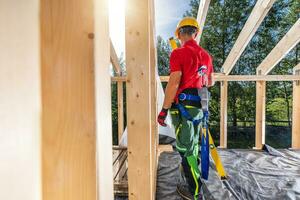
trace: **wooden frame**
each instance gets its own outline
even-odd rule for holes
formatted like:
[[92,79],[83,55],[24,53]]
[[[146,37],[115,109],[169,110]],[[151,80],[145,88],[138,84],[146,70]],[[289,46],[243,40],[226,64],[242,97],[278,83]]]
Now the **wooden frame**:
[[117,97],[118,113],[118,140],[119,144],[124,131],[124,101],[123,86],[123,82],[117,82]]
[[123,74],[121,74],[122,72],[118,57],[115,50],[114,46],[110,38],[110,60],[114,69],[115,73],[116,71],[117,76],[121,76]]
[[268,55],[257,68],[257,74],[260,75],[265,75],[269,73],[282,59],[289,51],[299,43],[300,39],[300,19],[297,20],[297,21],[286,34],[273,49]]
[[153,194],[153,198],[156,198],[156,185],[157,169],[157,165],[159,153],[158,148],[159,142],[158,131],[157,116],[158,112],[157,93],[157,83],[158,85],[157,78],[158,74],[157,59],[156,38],[155,19],[155,9],[154,0],[150,0],[149,4],[150,10],[150,18],[149,16],[150,22],[150,68],[151,90],[151,125],[152,123],[151,130],[151,139],[152,151],[153,151],[151,160],[152,164],[152,172],[151,176],[153,177],[153,189],[152,187]]
[[[152,148],[146,148],[151,151],[146,155],[142,152],[138,152],[137,149],[142,149],[151,144],[155,144],[155,139],[149,138],[148,134],[153,132],[156,127],[154,122],[156,111],[152,106],[156,104],[154,91],[155,85],[154,75],[155,73],[148,65],[154,66],[155,61],[155,52],[153,52],[153,33],[154,29],[152,8],[153,4],[152,0],[142,2],[135,0],[130,0],[130,9],[132,13],[127,12],[127,20],[126,45],[127,57],[128,77],[122,76],[116,77],[112,77],[111,80],[119,83],[126,82],[129,95],[127,98],[128,106],[128,120],[129,140],[128,144],[129,152],[129,177],[134,177],[129,179],[129,195],[130,199],[150,199],[154,197],[153,193],[154,189],[153,179],[155,171],[155,165],[151,164],[155,155]],[[296,74],[292,75],[268,75],[261,71],[256,75],[228,75],[243,52],[272,6],[275,0],[258,0],[229,55],[226,60],[223,66],[223,74],[214,73],[213,80],[221,82],[221,124],[220,147],[227,148],[227,110],[228,82],[233,81],[255,81],[257,85],[257,96],[256,119],[257,124],[256,131],[256,137],[255,148],[260,149],[264,143],[265,111],[265,90],[267,81],[293,81],[298,82],[300,79],[300,75]],[[277,46],[272,51],[265,62],[258,67],[258,71],[262,66],[271,65],[273,68],[280,60],[299,40],[295,33],[299,30],[298,21]],[[203,30],[210,0],[204,0],[200,2],[197,18],[201,30]],[[143,136],[149,139],[147,142],[143,140],[138,143],[134,137],[137,135],[137,130],[143,126],[145,132]],[[145,182],[149,183],[149,187],[145,188],[134,183],[138,179],[143,178]],[[141,169],[140,165],[146,170],[147,178],[138,176],[137,172]],[[147,116],[140,113],[137,109],[142,105],[149,107],[145,109]],[[151,161],[142,164],[137,157],[143,157]],[[169,76],[160,76],[161,82],[168,82]],[[130,169],[130,163],[134,163],[137,166],[135,170]],[[196,40],[199,42],[201,37],[201,32]],[[146,194],[139,194],[138,191],[145,191]],[[134,15],[139,17],[139,19],[134,19]],[[136,71],[131,70],[134,65]],[[146,15],[150,20],[146,21]],[[140,13],[139,9],[145,11]],[[152,98],[148,96],[151,92]],[[143,84],[139,81],[143,79]],[[294,134],[297,138],[300,136]],[[136,43],[139,43],[138,48]],[[265,69],[268,71],[272,69]]]
[[205,22],[209,7],[210,3],[211,0],[200,0],[200,2],[197,15],[197,19],[199,26],[199,30],[200,30],[197,36],[196,40],[198,44],[199,44],[199,43],[201,39],[202,34]]
[[[267,75],[282,59],[300,40],[300,18],[297,21],[283,38],[279,42],[262,62],[256,69],[258,75]],[[265,106],[266,90],[266,81],[257,82],[256,90],[257,92],[256,101],[256,139],[255,148],[260,149],[265,142],[265,112],[266,104]],[[297,133],[293,134],[294,135]]]
[[[236,81],[293,81],[300,80],[300,76],[298,75],[225,75],[222,73],[214,73],[212,76],[214,82],[229,81],[227,82]],[[111,81],[116,82],[126,82],[127,78],[126,76],[122,76],[120,77],[111,77]],[[162,82],[168,82],[169,80],[169,76],[160,76],[161,83]]]
[[131,0],[127,2],[125,22],[126,28],[126,51],[127,81],[127,107],[128,153],[128,173],[129,199],[133,200],[136,199],[150,200],[155,199],[155,176],[153,171],[156,167],[156,158],[157,144],[155,144],[155,138],[157,135],[153,129],[153,123],[154,109],[152,96],[155,96],[154,83],[155,79],[152,65],[155,61],[153,49],[155,46],[152,30],[153,26],[153,4],[152,0]]
[[[292,126],[292,148],[295,149],[300,149],[300,103],[299,105],[300,99],[300,81],[294,81],[293,86],[293,113],[292,117],[293,121]],[[300,62],[294,69],[294,74],[296,75],[300,75]]]
[[[112,195],[105,195],[112,191],[111,183],[113,179],[110,175],[112,159],[110,154],[112,148],[111,139],[107,135],[110,131],[111,126],[110,97],[110,84],[109,73],[105,74],[100,72],[109,71],[109,49],[108,26],[104,13],[107,13],[105,4],[106,0],[97,1],[100,10],[96,9],[102,15],[98,15],[96,22],[101,22],[101,27],[96,23],[96,36],[100,31],[100,37],[96,37],[97,42],[99,38],[103,39],[97,43],[96,51],[101,49],[99,57],[94,60],[94,2],[90,0],[73,1],[71,6],[69,0],[41,0],[41,60],[42,102],[42,174],[43,188],[42,199],[46,200],[85,199],[97,199],[97,165],[99,172],[100,197],[108,197],[102,199],[111,199]],[[95,92],[98,106],[95,109]],[[100,67],[93,68],[95,61]],[[96,72],[96,88],[94,68]],[[98,165],[96,161],[96,155],[98,155]],[[101,93],[97,87],[101,86]],[[97,138],[96,135],[96,123],[97,125]],[[98,154],[95,153],[98,146]]]
[[256,133],[255,142],[255,149],[261,149],[263,145],[264,143],[265,145],[265,118],[266,98],[266,81],[257,81],[256,84],[256,128],[255,135]]
[[96,35],[94,43],[95,54],[95,85],[96,113],[97,155],[97,199],[114,199],[113,184],[113,169],[112,165],[113,161],[112,135],[111,102],[110,62],[112,60],[120,75],[121,69],[118,65],[118,58],[117,58],[111,41],[109,37],[108,0],[96,0],[94,3],[94,13],[95,35]]
[[230,52],[223,65],[222,70],[227,76],[231,71],[250,41],[259,27],[265,17],[275,1],[276,0],[257,0],[256,4],[246,22],[233,47]]
[[300,76],[298,75],[224,75],[214,74],[213,77],[213,81],[291,81],[300,80]]
[[227,110],[228,92],[228,82],[226,81],[222,81],[221,84],[220,97],[221,95],[220,104],[220,148],[227,148]]

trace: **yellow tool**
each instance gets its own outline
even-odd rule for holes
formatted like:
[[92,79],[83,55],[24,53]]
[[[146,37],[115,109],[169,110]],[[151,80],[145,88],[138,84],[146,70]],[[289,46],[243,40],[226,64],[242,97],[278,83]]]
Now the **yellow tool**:
[[[217,172],[219,175],[221,179],[226,179],[227,175],[224,168],[218,153],[217,150],[216,146],[214,144],[213,139],[211,135],[209,130],[208,129],[209,136],[210,154],[215,164]],[[176,41],[172,36],[169,40],[170,45],[172,49],[173,50],[177,48],[178,48],[178,46]],[[204,127],[203,126],[202,130],[205,134],[206,132],[206,128]]]
[[169,42],[172,49],[173,50],[177,48],[178,48],[178,46],[176,41],[172,36],[170,39],[169,37]]

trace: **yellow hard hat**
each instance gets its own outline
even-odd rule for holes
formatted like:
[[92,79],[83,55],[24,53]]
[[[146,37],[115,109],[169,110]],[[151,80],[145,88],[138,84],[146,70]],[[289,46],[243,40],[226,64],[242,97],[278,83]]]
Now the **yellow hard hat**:
[[179,35],[179,29],[185,26],[191,26],[196,28],[198,33],[199,29],[199,25],[196,19],[192,17],[186,17],[182,19],[178,24],[175,32],[175,35],[178,39]]

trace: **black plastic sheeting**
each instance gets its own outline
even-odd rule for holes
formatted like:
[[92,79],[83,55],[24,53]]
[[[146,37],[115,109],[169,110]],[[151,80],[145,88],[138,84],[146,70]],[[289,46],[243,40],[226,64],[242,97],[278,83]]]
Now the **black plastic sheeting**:
[[[220,200],[233,199],[258,200],[262,199],[271,200],[300,200],[300,151],[282,150],[276,150],[266,145],[264,151],[248,150],[234,150],[218,149],[223,164],[228,175],[228,179],[224,181],[220,180],[214,168],[213,162],[211,162],[209,180],[203,182],[203,191],[205,199]],[[157,182],[157,200],[179,200],[181,199],[176,192],[176,186],[182,180],[179,168],[181,160],[180,155],[176,152],[168,153],[164,151],[159,158]]]

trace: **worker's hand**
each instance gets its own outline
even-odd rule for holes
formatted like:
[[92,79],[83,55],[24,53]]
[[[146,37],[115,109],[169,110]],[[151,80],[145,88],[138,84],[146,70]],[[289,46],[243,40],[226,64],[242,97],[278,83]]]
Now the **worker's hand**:
[[166,127],[164,126],[168,126],[165,124],[165,120],[166,118],[168,113],[168,109],[162,108],[162,109],[159,114],[157,120],[160,125]]

